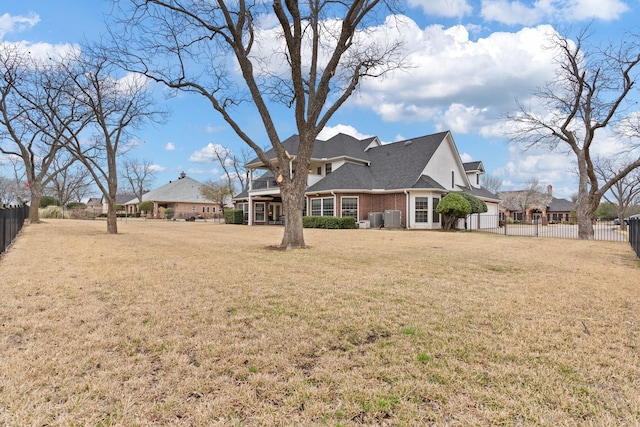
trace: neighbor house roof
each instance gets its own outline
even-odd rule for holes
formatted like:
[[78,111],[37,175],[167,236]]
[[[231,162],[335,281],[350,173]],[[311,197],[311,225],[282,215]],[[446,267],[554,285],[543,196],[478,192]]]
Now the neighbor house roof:
[[[216,203],[206,198],[201,194],[201,188],[203,184],[185,175],[181,175],[181,177],[143,195],[142,201],[165,202],[202,203]],[[133,204],[139,203],[137,197],[126,203]]]
[[547,210],[549,212],[569,212],[575,209],[575,204],[569,200],[563,199],[559,199],[554,197],[550,203]]

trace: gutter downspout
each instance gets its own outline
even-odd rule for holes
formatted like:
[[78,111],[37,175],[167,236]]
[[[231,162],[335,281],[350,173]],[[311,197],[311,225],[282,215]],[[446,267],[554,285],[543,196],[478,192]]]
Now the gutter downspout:
[[[330,191],[330,194],[333,196],[334,200],[334,205],[337,212],[338,209],[336,201],[336,195],[334,191]],[[341,213],[340,216],[341,217],[342,217]],[[336,217],[339,215],[335,215]],[[335,213],[337,213],[336,211]]]
[[404,190],[404,192],[406,199],[406,204],[405,209],[406,209],[405,213],[406,219],[406,228],[408,229],[412,228],[410,226],[410,210],[409,212],[410,206],[410,195],[408,191],[409,190]]

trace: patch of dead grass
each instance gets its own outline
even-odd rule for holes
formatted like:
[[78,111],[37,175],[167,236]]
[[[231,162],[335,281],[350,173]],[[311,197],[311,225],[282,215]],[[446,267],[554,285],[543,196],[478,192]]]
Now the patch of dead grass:
[[640,294],[637,264],[628,244],[508,237],[481,234],[366,230],[304,230],[310,250],[274,251],[267,248],[281,239],[282,228],[159,221],[120,221],[118,235],[105,235],[103,221],[48,220],[43,224],[28,226],[0,261],[0,425],[553,425],[636,425],[640,417]]

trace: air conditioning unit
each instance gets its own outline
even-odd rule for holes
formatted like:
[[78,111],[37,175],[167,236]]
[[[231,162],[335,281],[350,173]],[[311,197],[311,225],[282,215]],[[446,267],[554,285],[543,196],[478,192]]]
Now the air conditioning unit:
[[368,218],[370,223],[370,227],[373,228],[378,228],[382,227],[384,223],[383,218],[383,213],[381,212],[371,212],[368,214]]
[[401,211],[397,210],[386,210],[384,213],[384,224],[385,228],[397,229],[401,227]]

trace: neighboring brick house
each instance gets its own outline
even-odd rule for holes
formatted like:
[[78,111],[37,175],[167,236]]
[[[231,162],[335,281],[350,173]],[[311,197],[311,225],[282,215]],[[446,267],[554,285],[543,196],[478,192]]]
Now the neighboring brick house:
[[[551,223],[562,223],[571,222],[571,218],[572,212],[575,208],[574,203],[565,199],[560,199],[552,196],[553,186],[548,184],[546,193],[528,190],[508,191],[498,193],[502,200],[500,208],[500,219],[504,220],[521,221],[529,223],[539,222],[544,225]],[[523,213],[522,205],[526,203],[526,208]]]
[[[154,208],[151,214],[152,218],[160,218],[161,207],[165,209],[170,208],[174,209],[174,217],[178,219],[201,218],[205,219],[220,218],[223,210],[219,203],[210,200],[204,197],[201,193],[201,188],[203,184],[189,177],[183,171],[178,179],[146,193],[142,197],[142,201],[150,201],[154,203]],[[136,212],[136,209],[140,202],[136,196],[124,204],[128,212]]]
[[[413,229],[417,228],[436,229],[441,227],[440,216],[435,210],[439,201],[449,192],[466,192],[474,195],[486,202],[488,209],[487,214],[476,214],[467,222],[470,228],[495,227],[499,198],[481,187],[479,176],[485,172],[481,162],[462,163],[450,131],[383,145],[376,136],[360,140],[344,134],[339,134],[325,141],[316,140],[312,154],[303,209],[305,215],[352,217],[364,222],[377,215],[392,211],[393,216],[399,216],[399,226]],[[260,225],[280,223],[283,211],[279,187],[271,173],[267,172],[256,178],[257,171],[267,169],[258,158],[245,165],[250,175],[249,189],[234,197],[235,206],[244,210],[248,225]],[[296,156],[299,140],[296,134],[282,143],[292,158],[292,168],[295,174]],[[265,155],[275,161],[274,150],[269,150]]]

